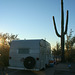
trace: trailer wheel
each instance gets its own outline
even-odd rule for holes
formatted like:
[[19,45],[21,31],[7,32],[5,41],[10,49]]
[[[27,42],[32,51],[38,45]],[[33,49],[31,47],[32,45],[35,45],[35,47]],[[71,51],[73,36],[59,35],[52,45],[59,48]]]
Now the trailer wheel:
[[35,66],[36,62],[34,58],[30,56],[24,59],[24,64],[25,68],[29,69],[33,69]]

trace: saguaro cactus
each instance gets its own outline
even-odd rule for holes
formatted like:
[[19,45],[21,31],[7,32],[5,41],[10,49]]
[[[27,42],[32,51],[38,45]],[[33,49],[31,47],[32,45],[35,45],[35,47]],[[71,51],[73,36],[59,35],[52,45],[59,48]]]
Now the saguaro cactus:
[[67,10],[66,23],[65,28],[65,32],[64,29],[64,17],[63,4],[63,0],[61,0],[61,34],[58,33],[56,26],[55,19],[53,15],[53,20],[55,31],[57,36],[61,38],[61,46],[62,54],[61,59],[63,63],[65,61],[64,52],[64,42],[65,42],[64,38],[65,34],[67,34],[68,21],[68,10]]

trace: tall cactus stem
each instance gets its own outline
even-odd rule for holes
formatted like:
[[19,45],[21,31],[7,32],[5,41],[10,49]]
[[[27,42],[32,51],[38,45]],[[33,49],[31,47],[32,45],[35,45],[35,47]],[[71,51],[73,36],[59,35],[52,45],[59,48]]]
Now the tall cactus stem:
[[63,4],[63,0],[61,0],[61,36],[58,32],[56,26],[55,19],[53,15],[53,20],[55,31],[57,36],[61,38],[61,46],[62,54],[61,59],[63,63],[65,61],[64,50],[64,45],[65,39],[64,41],[65,35],[66,34],[67,34],[68,21],[68,10],[67,10],[66,23],[65,28],[65,32],[64,29],[64,17]]

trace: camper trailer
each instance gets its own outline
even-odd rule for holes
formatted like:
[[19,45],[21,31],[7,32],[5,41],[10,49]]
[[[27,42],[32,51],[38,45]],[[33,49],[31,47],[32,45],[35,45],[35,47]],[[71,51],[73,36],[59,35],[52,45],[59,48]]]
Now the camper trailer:
[[36,71],[43,69],[44,67],[45,69],[48,64],[49,66],[49,61],[51,57],[51,48],[50,44],[45,40],[41,39],[39,40],[16,40],[11,42],[10,50],[9,55],[9,67],[10,69],[14,69],[29,70],[38,70]]

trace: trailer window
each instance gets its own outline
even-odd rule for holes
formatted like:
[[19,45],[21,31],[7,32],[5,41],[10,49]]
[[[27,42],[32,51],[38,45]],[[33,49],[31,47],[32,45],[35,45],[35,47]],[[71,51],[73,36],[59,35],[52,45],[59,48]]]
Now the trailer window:
[[18,50],[18,54],[29,54],[29,49],[27,48],[22,49],[24,48]]

